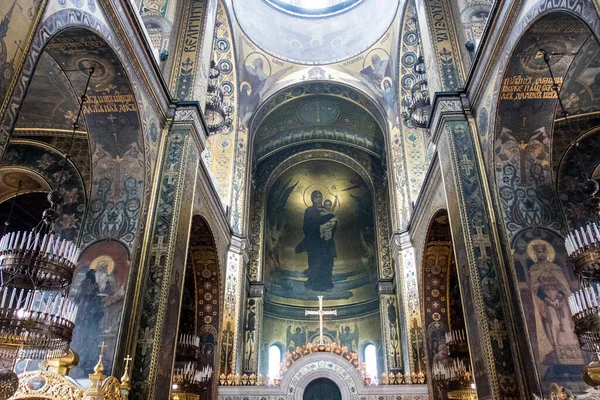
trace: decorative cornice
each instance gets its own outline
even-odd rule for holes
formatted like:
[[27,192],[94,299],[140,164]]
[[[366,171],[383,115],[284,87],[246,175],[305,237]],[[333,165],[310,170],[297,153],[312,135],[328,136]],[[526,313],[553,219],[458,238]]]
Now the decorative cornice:
[[438,92],[434,96],[429,127],[431,134],[432,142],[437,146],[441,134],[444,130],[444,122],[451,120],[465,120],[462,97],[458,92],[446,92],[442,93]]
[[379,294],[388,294],[392,295],[395,294],[395,290],[396,286],[393,281],[394,280],[379,280],[377,284],[377,289]]
[[176,107],[172,130],[177,128],[185,127],[191,130],[191,135],[198,147],[199,153],[203,152],[206,144],[207,130],[203,120],[198,102],[179,102]]
[[265,289],[264,284],[260,282],[250,282],[249,287],[249,293],[248,297],[253,298],[262,298],[264,297]]

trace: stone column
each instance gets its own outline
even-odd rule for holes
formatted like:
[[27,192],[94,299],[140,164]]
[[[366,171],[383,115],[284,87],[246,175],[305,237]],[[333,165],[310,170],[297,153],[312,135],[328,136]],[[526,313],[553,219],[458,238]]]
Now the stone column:
[[450,0],[416,0],[419,25],[422,41],[431,98],[435,92],[444,91],[456,91],[464,86],[466,75],[462,55],[463,45],[459,42]]
[[258,374],[259,372],[258,368],[260,347],[262,331],[264,296],[264,284],[256,282],[251,282],[249,286],[248,296],[246,310],[245,323],[243,326],[243,333],[244,347],[242,365],[242,371],[249,375],[253,373]]
[[248,264],[248,256],[246,243],[246,239],[233,235],[227,258],[227,265],[224,292],[224,300],[223,315],[221,333],[221,350],[220,369],[219,374],[239,373],[241,370],[241,363],[243,352],[242,346],[243,344],[241,327],[244,314],[244,308],[243,308],[245,293],[244,267]]
[[[176,36],[173,44],[167,47],[173,50],[167,61],[167,68],[170,73],[164,75],[170,75],[169,85],[172,96],[179,100],[188,100],[199,101],[203,110],[206,102],[206,89],[208,85],[208,74],[213,46],[216,18],[217,0],[180,0],[180,19],[174,21],[177,28]],[[148,19],[157,17],[149,16],[144,18],[147,27],[149,23]]]
[[396,260],[395,270],[396,284],[396,292],[399,293],[400,315],[400,329],[402,341],[404,373],[417,372],[423,371],[420,364],[423,354],[422,322],[420,313],[419,292],[417,277],[415,254],[408,232],[401,233],[394,233],[392,242],[392,247],[393,259]]
[[150,224],[152,228],[143,263],[143,278],[139,298],[139,326],[134,360],[131,395],[133,399],[168,399],[171,386],[171,373],[173,367],[183,283],[191,221],[193,200],[199,156],[203,142],[204,133],[198,107],[191,106],[178,108],[170,131],[165,138],[163,161],[155,204],[156,211]]
[[466,328],[478,397],[482,399],[515,399],[534,398],[525,383],[534,370],[531,366],[524,364],[522,357],[524,344],[520,344],[516,327],[525,326],[524,321],[516,320],[511,307],[506,266],[506,254],[502,253],[489,191],[474,124],[469,121],[461,98],[456,95],[438,95],[434,103],[432,126],[433,139],[437,147],[447,199],[453,243],[465,315]]
[[392,372],[396,373],[403,370],[403,351],[399,326],[398,303],[395,292],[393,281],[389,280],[380,280],[378,283],[378,289],[380,302],[381,324],[382,344],[384,356],[384,364],[387,368],[387,372]]

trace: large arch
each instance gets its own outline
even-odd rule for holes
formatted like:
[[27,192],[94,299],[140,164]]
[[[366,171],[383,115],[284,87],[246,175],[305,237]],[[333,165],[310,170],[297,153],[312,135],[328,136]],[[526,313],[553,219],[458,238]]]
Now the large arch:
[[[182,293],[170,293],[169,308],[166,324],[170,326],[178,324],[177,335],[173,335],[175,347],[175,357],[173,361],[173,368],[183,367],[191,362],[195,369],[203,374],[203,380],[198,383],[199,394],[204,398],[213,398],[216,393],[220,371],[216,366],[224,364],[219,360],[223,349],[228,350],[221,343],[222,308],[222,284],[218,253],[213,233],[206,219],[200,215],[196,214],[192,218]],[[198,340],[198,344],[190,345],[190,336]],[[188,338],[188,343],[181,343],[186,334]],[[164,358],[166,363],[171,355],[165,354]]]
[[[119,340],[131,321],[122,315],[127,308],[124,304],[133,302],[130,277],[135,276],[131,261],[133,252],[137,252],[140,236],[136,234],[144,225],[143,211],[149,189],[145,182],[149,181],[152,161],[146,157],[152,153],[157,140],[155,118],[142,120],[139,115],[144,109],[141,98],[133,92],[137,82],[131,66],[123,62],[127,56],[111,30],[94,16],[75,9],[68,9],[55,12],[44,19],[35,34],[10,104],[2,122],[2,143],[5,150],[8,140],[13,148],[20,145],[16,139],[40,143],[50,143],[64,153],[68,148],[71,130],[68,120],[78,113],[78,100],[83,92],[90,68],[95,67],[80,123],[75,140],[89,157],[87,162],[76,154],[69,159],[83,183],[78,190],[83,216],[79,221],[82,225],[82,235],[79,243],[82,248],[82,256],[78,264],[71,295],[79,302],[84,316],[86,307],[92,307],[96,317],[93,324],[78,323],[73,342],[74,349],[80,353],[82,363],[73,373],[74,377],[87,376],[97,360],[97,344],[104,340],[108,346],[105,355],[106,372],[111,373],[114,366],[121,363],[125,340]],[[105,270],[97,266],[102,262],[108,263],[105,273],[109,274],[111,306],[94,305],[79,293],[79,285],[86,280],[96,280],[94,271]],[[37,121],[33,118],[20,118],[29,112],[40,95],[44,96],[55,95],[55,104],[64,107],[60,113],[50,112]],[[50,92],[34,89],[40,80],[55,79],[59,87],[69,89]],[[10,160],[9,151],[3,154],[3,164]],[[111,329],[103,329],[102,324],[109,324]],[[48,99],[42,99],[41,104],[49,104]],[[55,188],[56,182],[51,181],[51,186]],[[100,338],[98,331],[104,332]]]
[[[535,375],[544,393],[549,393],[551,382],[556,382],[576,392],[586,389],[581,380],[581,366],[587,361],[573,332],[570,312],[566,303],[567,296],[579,287],[564,249],[564,236],[569,228],[581,222],[581,218],[564,218],[574,210],[582,208],[581,192],[577,187],[577,182],[585,177],[580,162],[589,162],[594,156],[580,152],[572,145],[598,122],[594,114],[583,115],[587,107],[577,107],[578,103],[592,100],[597,89],[590,90],[586,99],[573,99],[573,95],[581,90],[581,84],[577,82],[591,54],[597,53],[598,43],[594,32],[598,30],[597,14],[577,15],[584,12],[584,3],[575,9],[548,8],[549,2],[540,2],[523,21],[523,34],[516,40],[503,71],[495,118],[494,149],[495,184],[503,230],[512,254],[512,267],[510,280],[515,286],[513,304],[523,313],[529,345],[527,349],[534,361]],[[565,296],[555,306],[561,310],[560,317],[552,317],[544,300],[547,279],[555,279]],[[587,177],[591,176],[594,166],[587,166]],[[579,160],[574,160],[573,154],[579,154]],[[568,114],[565,120],[563,106]],[[564,187],[568,181],[570,188]]]

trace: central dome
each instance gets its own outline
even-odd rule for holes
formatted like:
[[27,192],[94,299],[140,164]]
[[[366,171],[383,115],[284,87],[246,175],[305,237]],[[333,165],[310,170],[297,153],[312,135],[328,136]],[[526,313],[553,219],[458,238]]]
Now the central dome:
[[346,11],[364,0],[263,0],[279,9],[299,16],[322,17],[343,12]]
[[[395,0],[232,0],[236,18],[245,35],[256,45],[266,52],[277,58],[299,64],[318,65],[329,64],[345,60],[355,56],[366,50],[379,40],[387,30],[395,17],[399,2]],[[364,21],[375,21],[366,25]]]

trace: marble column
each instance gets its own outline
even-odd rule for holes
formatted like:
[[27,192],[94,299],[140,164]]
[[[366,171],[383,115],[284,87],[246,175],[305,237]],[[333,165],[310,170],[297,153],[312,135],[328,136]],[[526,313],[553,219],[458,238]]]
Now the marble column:
[[510,301],[512,294],[507,286],[510,281],[507,276],[506,256],[499,245],[500,239],[495,223],[496,219],[482,161],[474,123],[469,120],[466,99],[454,94],[436,96],[431,126],[433,138],[437,148],[447,200],[453,243],[465,314],[465,321],[478,397],[482,399],[520,399],[533,397],[527,384],[534,369],[523,360],[524,345],[520,344],[516,327],[526,325],[516,315]]

